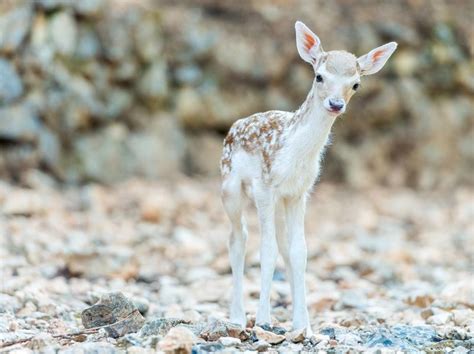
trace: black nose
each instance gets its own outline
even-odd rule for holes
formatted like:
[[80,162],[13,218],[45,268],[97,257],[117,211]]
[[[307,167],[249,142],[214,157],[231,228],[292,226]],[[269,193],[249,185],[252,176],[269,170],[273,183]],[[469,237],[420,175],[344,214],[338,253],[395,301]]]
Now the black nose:
[[335,111],[340,111],[344,106],[344,102],[342,100],[338,99],[336,100],[329,100],[329,104],[331,109]]

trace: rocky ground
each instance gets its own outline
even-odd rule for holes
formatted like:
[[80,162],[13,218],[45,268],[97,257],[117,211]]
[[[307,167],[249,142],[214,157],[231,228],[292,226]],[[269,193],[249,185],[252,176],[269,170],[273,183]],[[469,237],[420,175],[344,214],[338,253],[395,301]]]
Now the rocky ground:
[[79,353],[127,351],[137,353],[157,349],[169,352],[232,350],[284,351],[323,350],[436,350],[464,353],[474,349],[474,304],[472,263],[474,220],[473,189],[460,187],[449,192],[417,193],[412,190],[378,188],[351,190],[339,185],[324,183],[316,187],[307,215],[307,235],[309,254],[307,281],[309,305],[314,336],[309,338],[290,331],[291,301],[281,262],[275,272],[272,296],[274,328],[252,327],[259,290],[258,243],[256,217],[249,215],[250,236],[246,270],[245,292],[248,328],[242,331],[226,321],[231,278],[226,249],[229,226],[221,208],[217,180],[198,181],[181,178],[169,183],[155,183],[133,180],[110,187],[95,185],[60,189],[45,175],[34,172],[27,177],[28,189],[0,183],[0,250],[1,272],[0,305],[0,352],[13,351],[24,353],[32,351]]

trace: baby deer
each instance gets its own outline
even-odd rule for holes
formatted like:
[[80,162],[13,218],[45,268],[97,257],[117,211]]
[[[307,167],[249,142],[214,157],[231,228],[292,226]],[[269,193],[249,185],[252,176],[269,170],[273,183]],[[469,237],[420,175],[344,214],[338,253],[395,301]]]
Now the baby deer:
[[247,232],[243,211],[245,196],[253,200],[258,212],[261,236],[260,260],[261,264],[261,290],[256,318],[257,325],[269,325],[271,321],[270,292],[272,279],[279,249],[284,259],[291,288],[293,307],[292,319],[294,329],[306,329],[307,336],[312,334],[306,304],[305,276],[307,253],[304,230],[304,216],[307,197],[320,172],[321,159],[332,126],[338,116],[345,112],[347,104],[360,85],[360,76],[374,74],[380,70],[398,46],[394,41],[381,46],[358,58],[345,51],[323,51],[320,40],[307,26],[298,21],[295,25],[297,50],[302,59],[312,65],[315,75],[312,87],[305,101],[295,112],[273,111],[258,113],[236,121],[225,138],[221,163],[223,204],[232,224],[229,247],[233,281],[233,289],[230,310],[230,321],[246,327],[246,318],[243,302],[243,278]]

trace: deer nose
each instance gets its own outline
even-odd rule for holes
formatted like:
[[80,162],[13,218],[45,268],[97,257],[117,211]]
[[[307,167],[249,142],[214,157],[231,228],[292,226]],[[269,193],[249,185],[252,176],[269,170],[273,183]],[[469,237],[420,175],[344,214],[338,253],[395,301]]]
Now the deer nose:
[[331,99],[330,98],[329,103],[331,110],[338,111],[339,111],[343,108],[345,104],[344,100],[340,99]]

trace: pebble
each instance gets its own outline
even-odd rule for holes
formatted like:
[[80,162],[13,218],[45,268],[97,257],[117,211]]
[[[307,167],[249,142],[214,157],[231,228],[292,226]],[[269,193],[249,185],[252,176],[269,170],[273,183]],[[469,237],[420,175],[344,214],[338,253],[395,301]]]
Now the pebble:
[[220,337],[218,341],[224,346],[227,347],[231,346],[235,346],[241,343],[241,341],[239,338],[229,337]]
[[255,335],[258,340],[262,340],[268,343],[273,345],[278,344],[284,341],[286,336],[273,333],[274,332],[267,331],[257,326],[253,330]]
[[267,351],[270,347],[271,346],[270,343],[269,343],[264,340],[261,339],[259,340],[253,344],[253,350],[255,350],[259,352],[263,352]]
[[158,348],[163,351],[169,353],[179,353],[181,352],[190,353],[193,346],[198,340],[198,339],[189,329],[177,326],[179,327],[173,327],[159,343]]
[[433,315],[427,319],[427,323],[429,324],[438,325],[444,325],[448,323],[453,319],[453,315],[451,313],[442,311],[444,312],[436,314]]
[[143,336],[159,335],[162,336],[166,335],[170,329],[179,325],[189,323],[183,319],[173,318],[160,318],[147,321],[140,331],[140,335]]
[[4,59],[0,58],[0,102],[9,103],[20,97],[23,93],[24,88],[21,80],[14,66],[9,62]]
[[290,341],[294,343],[298,343],[302,342],[305,338],[305,329],[301,329],[303,330],[297,330],[289,332],[288,332],[285,334],[286,340]]
[[209,323],[203,330],[200,335],[204,339],[208,341],[215,341],[222,337],[229,337],[238,338],[242,340],[246,340],[249,336],[247,332],[238,325],[223,321],[219,320],[214,320]]

